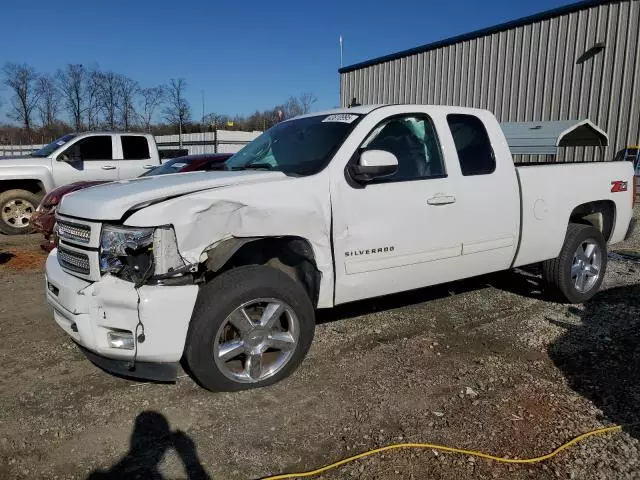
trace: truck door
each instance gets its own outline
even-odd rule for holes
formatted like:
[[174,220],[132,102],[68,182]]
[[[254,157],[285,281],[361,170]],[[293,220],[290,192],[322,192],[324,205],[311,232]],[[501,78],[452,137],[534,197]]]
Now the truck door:
[[[340,303],[442,283],[508,267],[513,255],[519,215],[518,193],[514,177],[507,186],[499,184],[504,179],[487,175],[477,188],[462,174],[455,142],[445,115],[439,110],[431,115],[423,113],[397,115],[383,120],[371,130],[349,162],[356,162],[363,150],[385,150],[395,155],[398,161],[396,174],[361,185],[350,180],[347,167],[343,180],[337,177],[332,194],[336,201],[333,211],[333,233],[336,274],[335,302]],[[498,206],[506,200],[514,204],[505,208]],[[492,219],[497,215],[506,215],[497,222]],[[513,191],[508,197],[502,194],[504,190]]]
[[91,181],[96,180],[113,181],[118,179],[118,160],[114,160],[114,146],[115,138],[111,135],[93,135],[84,137],[71,144],[52,161],[52,170],[54,181],[56,186],[82,181]]
[[464,226],[461,232],[463,269],[469,272],[468,276],[508,269],[514,258],[519,236],[520,214],[520,193],[513,160],[499,125],[494,116],[487,112],[478,112],[477,115],[454,113],[446,114],[446,122],[455,150],[455,154],[449,163],[455,163],[459,172],[457,181],[459,188],[456,200],[460,210],[459,220]]
[[137,177],[158,165],[158,161],[152,158],[149,142],[146,136],[138,135],[123,135],[119,136],[121,143],[122,153],[120,162],[119,173],[120,179],[128,179]]

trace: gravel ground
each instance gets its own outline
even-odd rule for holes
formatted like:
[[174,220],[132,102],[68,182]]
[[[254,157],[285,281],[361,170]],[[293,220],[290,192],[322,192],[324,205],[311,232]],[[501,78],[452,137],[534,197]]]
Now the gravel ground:
[[[356,462],[317,478],[330,479],[447,478],[582,479],[640,478],[640,430],[631,425],[640,421],[640,263],[619,258],[610,261],[603,291],[585,305],[562,305],[545,301],[536,272],[507,272],[345,306],[320,314],[316,337],[308,359],[290,379],[268,388],[231,394],[213,394],[201,389],[185,374],[174,384],[143,383],[112,377],[90,364],[56,325],[44,300],[42,268],[45,257],[37,252],[37,236],[0,238],[0,360],[5,367],[0,371],[0,478],[186,478],[241,479],[309,469],[367,449],[395,442],[433,442],[516,457],[541,455],[581,432],[616,423],[626,424],[623,432],[591,439],[544,463],[516,466],[429,450],[407,450],[390,452]],[[619,252],[640,252],[639,233],[614,249]]]

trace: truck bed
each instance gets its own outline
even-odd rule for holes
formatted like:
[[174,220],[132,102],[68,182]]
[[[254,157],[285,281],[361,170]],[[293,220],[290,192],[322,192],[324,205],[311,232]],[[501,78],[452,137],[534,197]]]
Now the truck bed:
[[[596,201],[609,202],[614,211],[613,228],[609,235],[604,235],[609,243],[615,243],[623,240],[629,224],[615,221],[616,217],[628,219],[632,215],[633,201],[633,168],[630,162],[590,162],[588,163],[575,163],[517,166],[516,170],[521,192],[521,209],[520,242],[515,257],[514,266],[525,265],[556,257],[560,252],[569,220],[573,211],[581,205]],[[626,190],[616,191],[613,182],[627,182]]]

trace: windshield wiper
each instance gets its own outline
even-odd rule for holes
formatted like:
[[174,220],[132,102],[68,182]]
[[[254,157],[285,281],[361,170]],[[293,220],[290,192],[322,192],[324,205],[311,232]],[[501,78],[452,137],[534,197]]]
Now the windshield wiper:
[[241,166],[236,166],[231,168],[231,170],[248,170],[253,169],[268,170],[272,170],[273,168],[272,164],[266,163],[249,163],[249,164]]

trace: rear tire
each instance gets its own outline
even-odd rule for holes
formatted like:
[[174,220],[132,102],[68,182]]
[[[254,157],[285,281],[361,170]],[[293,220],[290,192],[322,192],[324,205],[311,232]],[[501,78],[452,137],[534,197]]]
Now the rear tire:
[[564,243],[558,258],[542,262],[542,275],[548,287],[548,291],[551,297],[564,302],[575,303],[581,303],[590,299],[598,292],[606,272],[607,260],[607,251],[606,242],[601,232],[596,228],[590,225],[571,223],[568,227]]
[[15,235],[33,233],[33,228],[30,224],[29,219],[38,206],[43,196],[26,190],[18,189],[14,189],[0,193],[0,232],[9,235]]
[[191,373],[200,385],[211,391],[235,391],[261,387],[273,384],[287,377],[297,368],[309,350],[314,335],[315,325],[314,309],[308,294],[301,284],[279,270],[266,266],[243,266],[223,273],[201,288],[196,303],[191,320],[185,348],[185,359]]

